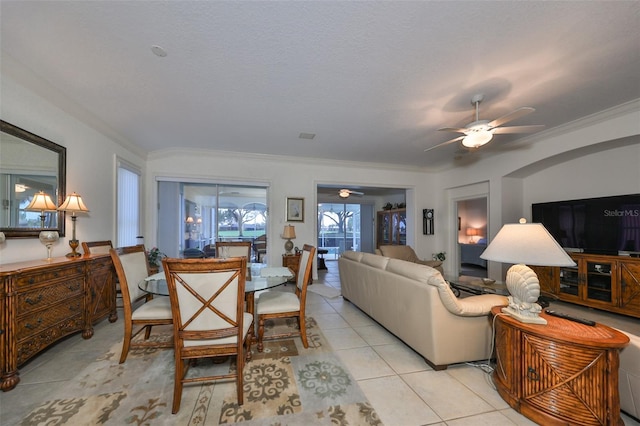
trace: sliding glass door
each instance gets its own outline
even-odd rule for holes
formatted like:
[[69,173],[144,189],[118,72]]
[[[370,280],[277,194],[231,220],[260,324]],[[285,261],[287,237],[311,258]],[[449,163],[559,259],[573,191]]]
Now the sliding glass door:
[[267,210],[267,187],[261,187],[160,181],[158,189],[159,208],[158,247],[168,255],[178,257],[187,249],[199,249],[212,256],[216,241],[249,241],[253,243],[258,237],[265,240],[268,219]]
[[361,206],[358,204],[336,203],[319,203],[318,208],[318,247],[329,250],[327,256],[329,259],[336,258],[346,250],[361,250]]

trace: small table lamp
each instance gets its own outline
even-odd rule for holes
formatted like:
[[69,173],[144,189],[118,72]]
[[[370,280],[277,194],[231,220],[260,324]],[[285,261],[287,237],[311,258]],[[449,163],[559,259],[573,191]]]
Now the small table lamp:
[[74,192],[68,196],[62,204],[58,208],[58,210],[72,213],[71,220],[72,218],[72,239],[68,241],[72,251],[65,256],[73,258],[82,256],[76,251],[79,244],[79,242],[76,238],[76,212],[89,212],[88,208],[84,204],[81,198],[82,197]]
[[479,230],[476,228],[472,228],[470,227],[466,229],[466,235],[471,237],[469,241],[470,243],[475,244],[476,240],[475,242],[474,237],[480,235]]
[[525,219],[520,219],[520,224],[505,224],[480,257],[486,260],[515,264],[507,271],[506,284],[510,294],[508,307],[502,308],[503,312],[524,323],[547,324],[546,320],[538,315],[542,309],[537,302],[540,292],[540,287],[538,278],[534,271],[524,264],[540,266],[575,266],[575,263],[550,234],[542,224],[536,223],[527,224]]
[[284,230],[282,236],[283,239],[287,239],[287,240],[284,245],[285,250],[287,255],[288,254],[292,254],[292,250],[294,246],[293,242],[290,240],[296,238],[295,229],[296,228],[292,225],[285,225]]
[[41,228],[44,229],[45,225],[44,226],[46,216],[44,212],[51,211],[56,211],[57,209],[55,203],[51,200],[50,196],[42,191],[35,194],[32,200],[29,204],[24,210],[31,211],[40,211]]

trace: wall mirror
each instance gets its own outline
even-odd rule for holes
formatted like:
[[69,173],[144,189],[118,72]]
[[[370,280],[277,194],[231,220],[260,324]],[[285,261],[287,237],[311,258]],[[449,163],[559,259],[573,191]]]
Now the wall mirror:
[[42,229],[56,230],[64,237],[64,212],[53,211],[44,213],[44,228],[42,224],[41,212],[24,210],[39,191],[45,192],[58,207],[65,199],[66,177],[66,148],[4,121],[0,120],[0,199],[2,203],[0,210],[0,229],[7,238],[37,238]]

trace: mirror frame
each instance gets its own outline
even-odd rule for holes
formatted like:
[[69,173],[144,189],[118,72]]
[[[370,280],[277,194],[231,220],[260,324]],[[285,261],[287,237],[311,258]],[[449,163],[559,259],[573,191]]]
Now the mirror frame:
[[[66,148],[53,142],[11,124],[3,120],[0,120],[0,131],[8,134],[58,154],[58,195],[56,205],[60,206],[66,197]],[[7,238],[38,238],[42,228],[0,228],[0,231],[4,233]],[[62,238],[65,234],[65,213],[62,211],[58,211],[57,228],[45,228],[49,230],[57,231]]]

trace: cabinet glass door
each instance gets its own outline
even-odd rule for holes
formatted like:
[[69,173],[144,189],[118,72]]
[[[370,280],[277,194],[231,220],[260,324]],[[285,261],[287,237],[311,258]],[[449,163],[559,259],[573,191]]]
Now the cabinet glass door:
[[559,282],[559,292],[568,295],[572,296],[579,297],[579,272],[577,267],[569,267],[567,268],[561,268],[559,273],[560,277]]
[[378,213],[378,240],[377,242],[379,248],[380,245],[387,245],[391,244],[390,225],[390,214],[386,213]]
[[612,293],[612,280],[613,264],[600,262],[588,261],[586,269],[586,299],[593,301],[605,302],[610,303],[614,301]]

